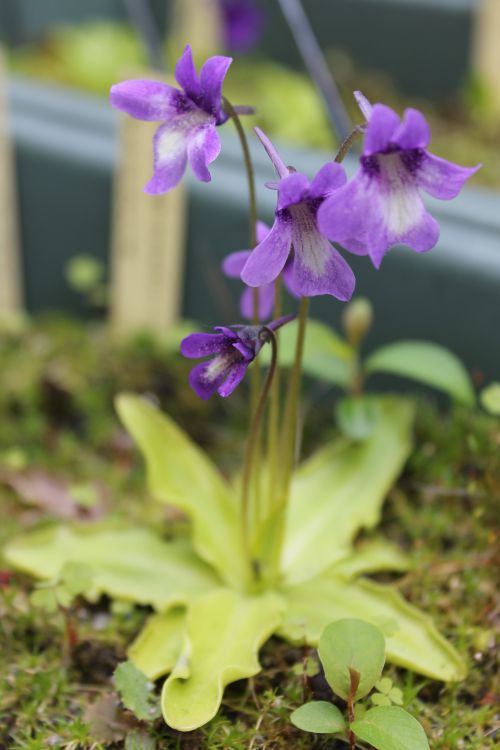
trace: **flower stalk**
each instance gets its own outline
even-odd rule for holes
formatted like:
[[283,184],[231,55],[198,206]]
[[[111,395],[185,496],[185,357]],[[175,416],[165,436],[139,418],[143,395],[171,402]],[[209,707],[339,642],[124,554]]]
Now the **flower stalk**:
[[241,508],[242,532],[245,551],[252,568],[258,577],[258,564],[252,560],[252,548],[251,509],[255,515],[257,521],[259,513],[258,498],[253,510],[251,508],[252,478],[256,453],[258,449],[262,422],[268,396],[270,392],[276,370],[278,358],[278,348],[276,336],[273,330],[268,327],[263,327],[260,335],[265,342],[271,343],[271,360],[269,368],[251,423],[245,454],[242,477]]

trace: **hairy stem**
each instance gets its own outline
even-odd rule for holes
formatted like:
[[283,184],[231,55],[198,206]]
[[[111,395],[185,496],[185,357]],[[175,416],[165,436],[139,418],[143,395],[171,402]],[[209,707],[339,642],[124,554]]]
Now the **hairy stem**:
[[364,129],[362,126],[356,125],[343,141],[340,146],[334,159],[334,162],[341,163],[353,145],[356,137],[364,133]]
[[287,497],[292,472],[294,463],[297,433],[298,409],[302,368],[302,362],[310,298],[302,297],[299,304],[298,328],[294,362],[290,372],[282,431],[281,438],[283,469],[283,498]]
[[241,510],[243,539],[248,559],[254,568],[251,557],[251,526],[250,503],[255,454],[258,447],[261,426],[267,400],[275,374],[277,361],[277,341],[274,332],[268,328],[264,328],[263,333],[266,337],[266,341],[270,342],[272,350],[270,366],[253,416],[245,452],[242,480]]
[[[276,372],[273,381],[270,396],[269,416],[268,425],[267,458],[269,475],[268,494],[268,501],[266,510],[266,514],[273,508],[278,471],[279,445],[279,427],[280,405],[280,378],[279,361],[276,367]],[[282,289],[281,277],[277,277],[275,284],[275,299],[273,315],[274,319],[280,318],[282,313],[281,295]]]

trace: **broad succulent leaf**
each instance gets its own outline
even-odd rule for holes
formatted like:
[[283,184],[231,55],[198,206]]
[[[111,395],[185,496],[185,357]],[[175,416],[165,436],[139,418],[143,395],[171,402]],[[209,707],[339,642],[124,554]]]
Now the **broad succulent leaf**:
[[329,623],[342,618],[359,618],[375,624],[382,632],[386,640],[386,657],[389,662],[408,668],[437,680],[450,681],[464,679],[466,672],[463,661],[454,648],[440,634],[430,618],[404,600],[393,588],[367,580],[348,581],[334,574],[334,569],[307,582],[289,588],[284,594],[286,601],[286,614],[279,633],[288,640],[301,643],[305,641],[311,645],[317,645],[322,632]]
[[149,489],[156,499],[180,508],[191,518],[193,525],[193,546],[202,559],[211,564],[226,582],[239,588],[243,585],[247,575],[242,549],[237,501],[229,485],[209,459],[170,418],[144,399],[130,394],[123,394],[116,400],[116,407],[122,421],[138,445],[146,461]]
[[355,534],[362,528],[372,528],[379,521],[382,505],[390,488],[401,471],[412,447],[413,404],[406,399],[395,397],[381,397],[380,402],[380,416],[373,432],[366,441],[354,443],[341,438],[325,447],[299,468],[294,477],[288,511],[282,569],[285,579],[290,583],[300,583],[317,575],[348,554]]
[[150,606],[162,611],[172,605],[184,604],[203,593],[220,585],[220,581],[213,570],[196,556],[189,545],[184,541],[165,542],[157,535],[146,529],[125,527],[83,526],[55,526],[45,527],[15,538],[6,546],[4,553],[8,562],[37,578],[54,579],[68,561],[87,564],[92,574],[86,596],[89,600],[95,600],[102,594],[107,594],[111,597]]
[[189,607],[186,639],[179,659],[171,675],[165,682],[162,693],[162,709],[165,720],[171,727],[183,731],[193,730],[208,722],[217,712],[221,702],[225,686],[234,681],[252,676],[259,672],[258,650],[278,626],[281,620],[283,603],[280,597],[271,593],[253,596],[247,596],[229,589],[221,589],[207,593]]
[[174,607],[162,613],[152,615],[148,619],[143,629],[129,648],[127,653],[128,657],[149,679],[154,680],[172,671],[180,654],[183,643],[186,625],[186,609],[179,607]]

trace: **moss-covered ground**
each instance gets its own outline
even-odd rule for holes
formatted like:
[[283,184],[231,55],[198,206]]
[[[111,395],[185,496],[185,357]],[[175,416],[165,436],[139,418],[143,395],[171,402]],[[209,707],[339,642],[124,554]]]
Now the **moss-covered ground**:
[[[45,321],[19,331],[3,332],[0,338],[1,389],[0,394],[0,545],[17,531],[29,529],[47,517],[46,499],[71,494],[81,516],[105,511],[157,526],[165,522],[165,511],[147,498],[141,462],[114,415],[112,401],[114,393],[127,388],[152,393],[223,466],[233,464],[240,452],[244,433],[244,393],[227,402],[198,403],[185,383],[189,365],[170,353],[168,346],[141,338],[127,344],[112,344],[99,328],[85,328],[76,323]],[[201,731],[180,736],[159,722],[142,725],[118,703],[111,675],[147,614],[146,609],[129,609],[104,599],[92,607],[80,598],[75,602],[69,623],[60,613],[50,614],[33,606],[29,597],[34,581],[9,569],[0,559],[0,750],[84,749],[123,748],[130,750],[220,748],[242,750],[337,747],[334,742],[302,733],[289,723],[290,711],[311,695],[324,697],[327,686],[320,676],[305,678],[303,664],[306,654],[273,638],[261,652],[262,674],[227,690],[220,715]],[[494,644],[500,609],[495,598],[495,565],[498,561],[497,519],[500,494],[500,422],[478,412],[438,408],[423,399],[418,408],[416,448],[404,473],[387,500],[383,521],[384,533],[407,549],[414,562],[412,571],[396,580],[397,587],[412,601],[429,612],[467,660],[470,674],[462,684],[443,685],[391,667],[387,672],[404,693],[405,706],[425,725],[432,750],[489,750],[498,747],[498,688]],[[321,422],[307,440],[311,443],[335,431],[329,411],[323,409]],[[15,478],[36,470],[40,482],[32,500]],[[49,482],[57,478],[60,495]]]

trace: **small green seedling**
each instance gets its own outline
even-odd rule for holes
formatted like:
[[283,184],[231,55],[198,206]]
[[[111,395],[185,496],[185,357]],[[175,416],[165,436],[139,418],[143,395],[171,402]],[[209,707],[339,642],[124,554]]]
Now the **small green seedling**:
[[[429,750],[429,745],[424,731],[419,722],[401,707],[403,698],[401,690],[393,686],[392,679],[380,678],[385,660],[385,640],[381,632],[373,625],[357,619],[343,619],[328,625],[322,633],[319,643],[318,654],[328,682],[334,693],[347,703],[347,717],[332,703],[325,701],[312,701],[303,705],[292,713],[291,720],[296,727],[305,731],[326,734],[335,734],[347,740],[352,750],[361,742],[365,742],[377,750]],[[374,687],[378,692],[371,694],[371,702],[375,706],[370,708],[359,701],[367,697]]]

